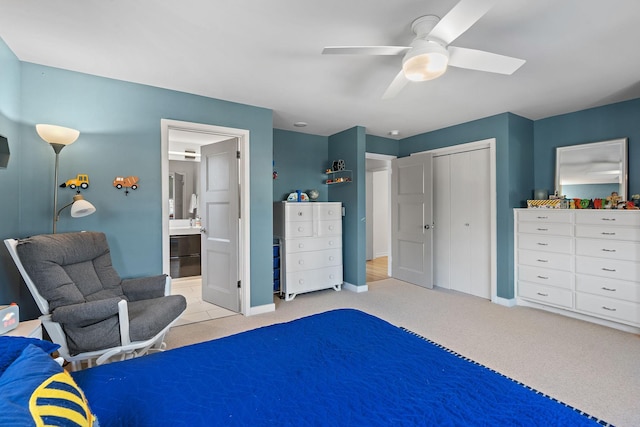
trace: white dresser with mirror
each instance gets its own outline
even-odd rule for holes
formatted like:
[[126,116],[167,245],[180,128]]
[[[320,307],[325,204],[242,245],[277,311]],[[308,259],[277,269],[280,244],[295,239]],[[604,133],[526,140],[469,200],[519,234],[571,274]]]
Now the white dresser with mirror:
[[[515,263],[515,293],[518,304],[537,307],[640,334],[640,209],[514,209]],[[556,190],[558,194],[587,201],[597,198],[604,199],[616,192],[622,200],[628,200],[627,175],[627,137],[614,140],[561,147],[556,148]]]

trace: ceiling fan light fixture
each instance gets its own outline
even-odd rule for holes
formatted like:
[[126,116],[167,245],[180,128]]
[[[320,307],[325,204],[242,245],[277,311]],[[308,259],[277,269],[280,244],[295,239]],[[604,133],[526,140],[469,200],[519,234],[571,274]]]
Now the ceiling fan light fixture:
[[412,49],[408,52],[403,59],[403,72],[406,78],[411,81],[425,81],[434,79],[442,75],[447,69],[449,58],[448,52],[444,47],[437,43],[431,41],[417,40]]

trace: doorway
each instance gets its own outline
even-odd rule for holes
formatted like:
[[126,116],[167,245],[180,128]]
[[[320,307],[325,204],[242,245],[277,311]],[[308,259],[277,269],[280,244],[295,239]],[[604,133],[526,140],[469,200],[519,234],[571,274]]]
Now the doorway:
[[[177,150],[179,156],[199,157],[199,150],[193,149],[206,145],[235,138],[238,142],[238,150],[241,154],[238,166],[239,170],[238,176],[239,224],[239,231],[237,241],[237,261],[238,281],[242,284],[239,294],[239,312],[247,316],[250,304],[249,239],[250,228],[249,201],[249,130],[229,128],[203,124],[161,119],[161,159],[162,191],[162,233],[163,271],[166,275],[171,273],[170,252],[170,224],[171,212],[169,183],[170,179],[169,159],[176,150],[170,149],[172,139],[177,135],[182,142],[188,142],[192,147],[188,150]],[[190,233],[200,233],[201,221],[206,220],[206,212],[201,213],[193,209],[192,196],[197,197],[197,191],[193,190],[189,197],[189,215],[194,218],[183,219]],[[209,262],[203,258],[201,262]],[[176,280],[178,284],[181,279]]]
[[390,217],[391,213],[391,196],[390,192],[391,176],[391,161],[395,156],[372,153],[366,153],[366,279],[366,283],[382,280],[390,277],[391,241],[390,243],[391,225]]

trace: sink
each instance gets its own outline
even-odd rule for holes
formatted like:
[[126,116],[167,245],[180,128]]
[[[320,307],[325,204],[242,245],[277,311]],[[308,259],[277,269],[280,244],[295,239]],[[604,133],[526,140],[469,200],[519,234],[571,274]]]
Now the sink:
[[200,234],[200,226],[191,226],[189,219],[180,219],[176,220],[170,220],[169,223],[170,231],[170,235],[183,235]]

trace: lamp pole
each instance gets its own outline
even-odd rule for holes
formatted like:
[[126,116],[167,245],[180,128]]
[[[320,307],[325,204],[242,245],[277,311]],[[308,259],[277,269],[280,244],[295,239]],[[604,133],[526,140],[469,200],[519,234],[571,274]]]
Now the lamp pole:
[[54,191],[53,212],[53,225],[52,230],[53,234],[56,234],[57,214],[58,185],[59,161],[59,154],[62,149],[66,145],[55,143],[50,143],[55,153]]

